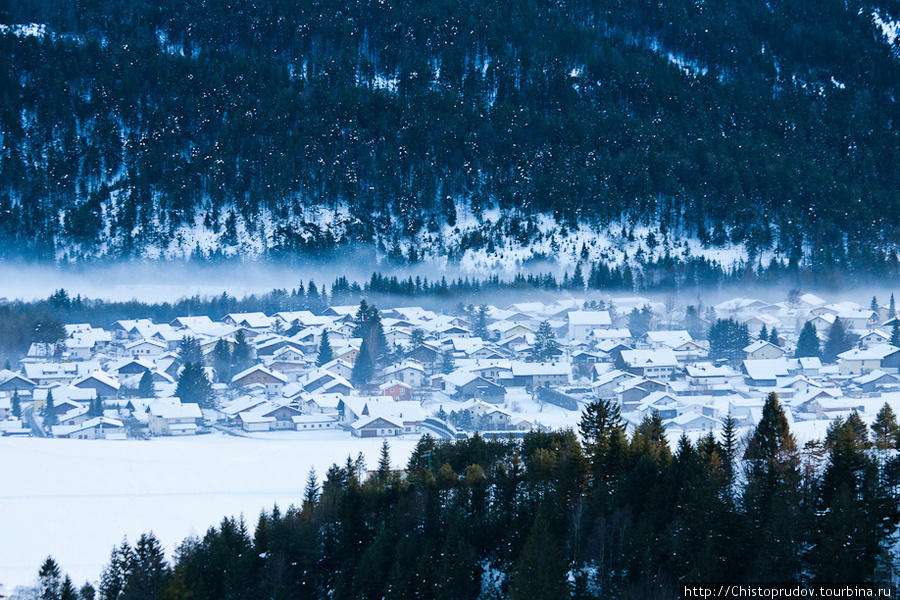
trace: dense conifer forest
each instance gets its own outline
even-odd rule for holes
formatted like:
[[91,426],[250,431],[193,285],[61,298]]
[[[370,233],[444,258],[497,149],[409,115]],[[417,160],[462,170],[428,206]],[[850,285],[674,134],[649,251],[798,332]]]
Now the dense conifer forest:
[[713,246],[736,241],[754,254],[773,250],[784,264],[895,274],[900,210],[900,142],[897,124],[900,50],[881,27],[900,17],[897,0],[733,1],[562,0],[552,3],[514,2],[267,0],[137,2],[133,0],[0,0],[0,163],[0,236],[4,253],[53,258],[140,255],[181,242],[185,226],[202,228],[216,237],[217,251],[235,250],[244,236],[265,236],[265,254],[280,257],[358,242],[376,244],[389,254],[402,241],[455,224],[459,207],[478,217],[491,208],[508,216],[464,243],[475,248],[536,235],[527,218],[538,213],[553,214],[564,228],[582,224],[628,236],[633,225],[650,224],[676,239],[691,237]]
[[[571,431],[530,432],[522,440],[474,438],[453,442],[422,438],[403,472],[392,470],[387,441],[379,465],[367,472],[360,456],[321,474],[311,472],[296,506],[262,513],[254,525],[230,516],[198,538],[185,539],[169,563],[152,533],[115,548],[96,589],[84,589],[79,597],[163,599],[296,598],[498,599],[679,598],[680,583],[715,582],[847,583],[889,581],[895,559],[890,553],[898,523],[898,424],[887,404],[869,430],[856,413],[834,420],[824,441],[797,446],[777,396],[771,394],[755,429],[740,437],[731,417],[720,435],[707,434],[694,443],[682,436],[672,452],[659,414],[648,415],[629,435],[615,405],[603,400],[588,406],[580,424],[580,437]],[[70,600],[79,596],[50,558],[41,571],[42,598]]]

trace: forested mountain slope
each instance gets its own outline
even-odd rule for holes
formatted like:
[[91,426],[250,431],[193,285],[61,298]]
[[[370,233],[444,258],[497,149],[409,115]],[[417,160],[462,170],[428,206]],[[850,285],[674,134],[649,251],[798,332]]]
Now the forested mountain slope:
[[[562,239],[573,231],[596,231],[624,243],[642,235],[662,236],[661,248],[683,257],[678,241],[690,238],[710,248],[736,242],[749,257],[774,256],[785,263],[895,271],[900,203],[900,49],[898,0],[727,0],[565,0],[549,3],[527,1],[275,0],[0,0],[0,184],[0,233],[6,251],[50,257],[154,256],[195,251],[284,255],[364,241],[407,261],[410,246],[453,257],[473,248],[496,252],[511,241],[527,246],[546,233],[534,224],[552,215]],[[635,261],[634,250],[603,254],[586,238],[549,254],[581,251],[612,262]]]

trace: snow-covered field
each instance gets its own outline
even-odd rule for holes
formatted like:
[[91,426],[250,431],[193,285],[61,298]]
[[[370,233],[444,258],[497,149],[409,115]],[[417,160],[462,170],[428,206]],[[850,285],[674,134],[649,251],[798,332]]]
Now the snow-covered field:
[[[310,467],[315,468],[320,484],[328,467],[362,451],[370,469],[377,466],[382,439],[359,440],[338,432],[301,438],[288,432],[284,435],[268,434],[265,439],[236,438],[219,434],[189,438],[159,438],[147,441],[106,441],[0,438],[0,588],[34,584],[42,560],[51,554],[79,586],[87,580],[96,581],[109,558],[110,550],[126,536],[131,543],[143,532],[153,531],[169,554],[189,534],[203,535],[208,527],[218,524],[224,516],[243,514],[252,532],[261,509],[299,504]],[[390,439],[392,465],[404,467],[417,441],[411,437]]]

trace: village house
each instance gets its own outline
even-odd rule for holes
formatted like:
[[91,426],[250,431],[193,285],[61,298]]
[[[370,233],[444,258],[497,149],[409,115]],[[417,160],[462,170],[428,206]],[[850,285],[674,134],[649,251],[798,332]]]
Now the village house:
[[239,387],[245,387],[258,384],[264,386],[265,390],[270,393],[275,393],[280,392],[289,379],[282,374],[271,370],[262,365],[255,365],[233,376],[231,382],[232,386]]
[[89,440],[98,439],[125,439],[126,436],[124,424],[119,420],[105,417],[96,417],[74,426],[63,426],[59,425],[52,427],[53,437],[73,439],[85,439]]
[[620,353],[619,358],[616,362],[616,366],[621,369],[626,370],[636,375],[647,377],[666,377],[672,374],[678,367],[678,362],[673,350],[666,348],[655,350],[624,350]]
[[336,415],[328,414],[305,414],[292,417],[295,431],[300,431],[309,432],[316,431],[333,430],[338,428],[339,422]]
[[425,369],[421,364],[409,361],[404,361],[400,363],[389,367],[384,370],[384,377],[391,379],[395,379],[407,384],[414,388],[418,388],[422,387],[426,376]]
[[96,391],[96,395],[102,398],[117,395],[121,387],[120,382],[114,377],[102,371],[95,371],[73,381],[72,386],[84,389],[92,389]]
[[194,435],[197,431],[197,421],[203,417],[199,405],[192,403],[182,403],[178,401],[170,401],[157,401],[150,404],[148,414],[148,424],[151,435],[160,436],[171,436]]
[[784,354],[783,349],[773,344],[766,340],[758,340],[743,348],[746,360],[761,360],[781,358]]
[[608,311],[571,311],[566,314],[568,326],[568,337],[572,340],[587,340],[591,335],[594,330],[609,330],[612,326],[612,321]]
[[383,396],[388,396],[398,401],[407,401],[411,399],[412,395],[412,390],[411,386],[401,381],[395,380],[391,380],[380,385],[379,386],[379,393]]

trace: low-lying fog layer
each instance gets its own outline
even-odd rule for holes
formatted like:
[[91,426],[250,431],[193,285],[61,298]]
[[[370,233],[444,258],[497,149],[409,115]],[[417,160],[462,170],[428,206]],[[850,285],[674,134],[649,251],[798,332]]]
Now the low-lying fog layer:
[[[423,263],[413,266],[398,266],[376,261],[373,253],[358,249],[320,259],[311,259],[293,264],[274,261],[223,262],[202,264],[187,262],[124,261],[60,267],[48,264],[33,264],[0,261],[0,302],[18,300],[28,301],[46,298],[61,287],[71,296],[118,301],[138,300],[145,303],[170,302],[197,295],[211,297],[226,293],[238,299],[250,294],[264,294],[276,289],[293,290],[302,281],[306,287],[313,280],[321,290],[329,291],[332,282],[340,276],[362,284],[369,281],[373,272],[402,279],[420,277],[433,281],[446,277],[448,281],[464,277],[486,281],[494,272],[473,273],[442,263]],[[705,289],[694,288],[669,291],[586,290],[582,292],[551,292],[530,288],[500,293],[486,294],[470,299],[454,297],[448,300],[454,307],[458,302],[493,303],[499,306],[528,299],[558,298],[562,296],[592,299],[607,297],[642,296],[661,302],[675,298],[678,306],[690,304],[707,306],[735,297],[752,297],[773,303],[784,301],[793,285],[786,283],[769,287],[754,284]],[[888,284],[848,285],[841,289],[815,289],[814,282],[801,286],[803,292],[813,292],[832,302],[851,300],[866,306],[874,295],[883,303],[889,295],[900,288]],[[525,273],[551,273],[560,281],[564,275],[559,265],[545,262],[528,264]],[[502,281],[512,281],[514,274],[503,272],[498,274]],[[404,298],[400,303],[407,304],[416,300]]]

